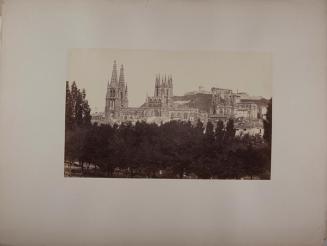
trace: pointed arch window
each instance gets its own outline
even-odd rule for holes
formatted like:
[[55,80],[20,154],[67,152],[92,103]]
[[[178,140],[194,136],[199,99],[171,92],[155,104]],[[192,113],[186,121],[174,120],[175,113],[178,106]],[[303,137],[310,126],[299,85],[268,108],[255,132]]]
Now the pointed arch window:
[[110,89],[110,97],[115,97],[115,89]]

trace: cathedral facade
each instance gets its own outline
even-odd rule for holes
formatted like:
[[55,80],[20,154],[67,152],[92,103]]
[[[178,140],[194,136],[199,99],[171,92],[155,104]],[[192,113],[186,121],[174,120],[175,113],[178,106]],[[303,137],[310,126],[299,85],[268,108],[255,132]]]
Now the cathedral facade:
[[128,97],[127,84],[125,84],[124,68],[123,65],[121,65],[119,77],[119,81],[118,79],[117,68],[116,60],[114,62],[110,84],[108,80],[108,83],[106,97],[105,111],[105,115],[106,119],[114,118],[118,118],[120,114],[120,110],[128,107]]

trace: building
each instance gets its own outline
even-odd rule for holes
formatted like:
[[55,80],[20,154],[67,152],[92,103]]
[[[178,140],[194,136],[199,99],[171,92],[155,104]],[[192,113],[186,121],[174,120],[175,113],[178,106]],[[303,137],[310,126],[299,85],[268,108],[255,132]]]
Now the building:
[[92,114],[91,122],[93,123],[94,122],[105,122],[105,116],[103,112],[96,112]]
[[212,106],[210,112],[210,118],[214,121],[220,120],[225,121],[229,119],[234,117],[234,111],[236,103],[236,99],[234,94],[233,94],[232,90],[228,89],[214,88],[211,89],[212,95]]
[[260,97],[251,97],[244,93],[233,93],[231,89],[212,88],[212,103],[210,113],[210,117],[212,121],[220,120],[225,121],[231,118],[236,119],[241,119],[247,121],[255,121],[264,118],[266,112],[267,106],[267,100]]
[[106,124],[110,124],[128,122],[134,123],[140,121],[159,124],[173,120],[182,121],[189,121],[195,124],[199,119],[205,124],[209,121],[215,124],[220,120],[226,123],[229,119],[233,119],[236,127],[236,134],[240,135],[245,134],[263,134],[263,120],[265,117],[268,101],[261,97],[252,97],[245,93],[233,93],[231,89],[212,88],[210,93],[211,99],[207,100],[208,111],[199,108],[206,105],[190,103],[190,95],[199,99],[198,95],[202,95],[204,90],[201,87],[198,92],[175,97],[173,91],[173,79],[171,75],[156,75],[154,81],[154,91],[153,96],[147,96],[144,103],[139,107],[128,107],[128,87],[125,78],[124,66],[120,65],[120,72],[118,77],[117,64],[114,60],[111,78],[108,82],[105,103],[105,113],[96,113],[92,115],[92,122]]
[[263,120],[265,117],[267,106],[267,100],[261,97],[251,97],[245,93],[233,93],[232,90],[226,89],[216,88],[212,88],[212,103],[209,118],[210,121],[215,124],[220,120],[226,123],[229,119],[233,119],[236,129],[236,135],[242,135],[247,134],[254,135],[258,134],[263,136]]
[[250,102],[239,102],[236,106],[234,112],[234,118],[239,119],[237,118],[242,118],[246,120],[254,120],[259,119],[258,111],[258,107],[256,103]]
[[[158,123],[158,124],[172,120],[190,121],[193,122],[207,117],[200,112],[199,109],[185,106],[173,102],[173,79],[171,75],[156,75],[155,79],[153,96],[147,97],[144,104],[139,107],[128,107],[128,89],[126,81],[125,83],[124,68],[121,64],[119,78],[118,80],[117,66],[116,61],[114,61],[111,79],[107,87],[105,111],[105,123],[120,123],[128,121],[134,123],[137,121],[144,121],[150,123]],[[93,119],[94,123],[99,118],[99,114]]]
[[127,108],[128,106],[128,97],[127,84],[125,84],[124,68],[122,64],[120,70],[119,80],[118,81],[117,69],[117,65],[115,60],[114,62],[111,79],[110,84],[108,80],[108,83],[106,96],[105,113],[105,118],[108,119],[115,118],[119,118],[121,109]]
[[250,96],[246,93],[242,92],[243,93],[237,93],[237,96],[238,94],[240,98],[240,102],[247,104],[251,103],[256,105],[257,108],[258,118],[263,119],[265,119],[267,111],[268,104],[268,100],[262,97],[258,96]]

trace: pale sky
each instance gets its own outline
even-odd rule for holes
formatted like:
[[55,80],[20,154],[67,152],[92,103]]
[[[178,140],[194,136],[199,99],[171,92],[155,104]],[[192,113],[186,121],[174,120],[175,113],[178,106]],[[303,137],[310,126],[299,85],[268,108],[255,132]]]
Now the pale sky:
[[79,88],[85,88],[88,100],[92,110],[103,111],[105,104],[105,99],[107,84],[110,79],[114,60],[117,60],[118,73],[118,77],[120,65],[124,64],[125,77],[128,87],[129,106],[139,106],[144,103],[147,94],[153,97],[155,77],[157,73],[163,74],[172,75],[174,90],[174,95],[183,95],[187,92],[197,90],[199,86],[203,86],[207,91],[214,87],[232,89],[233,91],[246,92],[250,95],[255,96],[262,96],[268,98],[272,97],[272,67],[271,54],[267,53],[249,52],[193,51],[130,50],[108,49],[71,49],[69,56],[68,81],[76,81]]

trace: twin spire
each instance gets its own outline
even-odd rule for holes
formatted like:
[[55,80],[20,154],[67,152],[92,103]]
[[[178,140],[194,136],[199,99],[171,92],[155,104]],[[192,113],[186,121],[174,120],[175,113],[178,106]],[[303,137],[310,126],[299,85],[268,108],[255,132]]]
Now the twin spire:
[[[112,86],[116,87],[118,85],[122,87],[126,86],[125,85],[125,82],[124,69],[123,65],[121,65],[120,70],[119,81],[118,81],[117,64],[115,59],[114,61],[112,73],[110,84],[110,86]],[[109,82],[108,85],[109,87]]]
[[110,110],[113,110],[119,108],[124,108],[128,107],[128,99],[127,84],[125,84],[124,66],[122,64],[120,68],[119,80],[118,81],[117,63],[115,59],[113,66],[112,74],[110,82],[108,81],[106,97],[106,103],[107,113],[109,109]]

